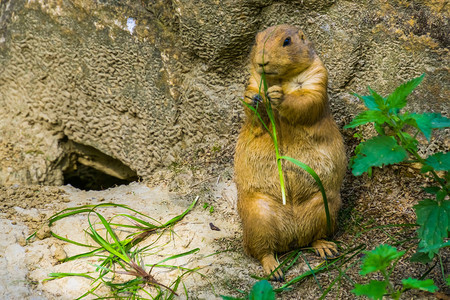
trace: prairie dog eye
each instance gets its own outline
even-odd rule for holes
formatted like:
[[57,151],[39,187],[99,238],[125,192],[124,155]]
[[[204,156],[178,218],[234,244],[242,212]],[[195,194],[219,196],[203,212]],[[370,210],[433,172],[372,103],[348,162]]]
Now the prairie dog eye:
[[292,38],[288,37],[284,40],[283,45],[283,47],[285,47],[291,44],[291,39]]

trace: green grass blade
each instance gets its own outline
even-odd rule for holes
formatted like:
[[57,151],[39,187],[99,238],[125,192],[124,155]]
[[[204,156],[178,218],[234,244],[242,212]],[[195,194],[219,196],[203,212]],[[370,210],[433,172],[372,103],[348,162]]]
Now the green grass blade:
[[[126,214],[119,214],[115,216],[120,216],[125,217],[143,225],[148,228],[152,229],[155,228],[155,229],[162,225],[160,225],[158,226],[143,220],[134,216]],[[111,223],[111,225],[115,225],[119,227],[125,227],[132,228],[139,228],[137,225],[132,225],[119,224]],[[142,226],[140,227],[142,230]]]
[[273,138],[272,134],[259,113],[256,108],[255,108],[251,105],[243,101],[245,100],[241,99],[242,103],[248,108],[253,111],[261,123],[267,131],[271,137],[273,140]]
[[[271,136],[274,143],[275,152],[276,156],[277,167],[278,169],[281,192],[282,200],[283,205],[286,205],[286,191],[284,183],[284,176],[283,174],[278,143],[275,119],[270,101],[266,101],[266,111],[270,120],[272,127],[272,134]],[[265,76],[264,69],[261,75],[262,86],[264,87],[264,94],[267,94],[268,88],[267,82]],[[260,90],[261,88],[261,82],[260,84]],[[261,94],[261,89],[260,92]]]
[[305,256],[303,254],[301,250],[300,252],[299,252],[309,269],[311,273],[319,288],[319,289],[322,293],[324,292],[322,287],[316,276],[316,273],[311,267]]
[[90,248],[94,247],[94,246],[77,242],[64,237],[60,236],[53,232],[51,232],[51,235],[56,238],[69,243],[80,246],[86,247],[90,247]]
[[55,222],[66,217],[68,217],[74,215],[93,211],[95,208],[102,207],[119,207],[130,210],[137,213],[142,215],[145,216],[145,215],[141,213],[130,208],[126,205],[111,203],[100,203],[102,204],[90,205],[83,205],[83,206],[67,208],[53,215],[49,218],[49,226],[50,226]]
[[199,198],[199,196],[197,196],[193,202],[188,208],[187,210],[186,210],[181,214],[173,218],[159,227],[160,228],[164,228],[176,223],[182,219],[183,219],[186,214],[194,207],[197,202]]
[[294,259],[285,267],[284,272],[286,272],[297,262],[298,258],[302,255],[301,250],[296,250],[298,251],[294,251],[288,258],[285,259],[287,260],[291,258],[295,255]]
[[162,263],[170,260],[179,258],[184,256],[193,254],[201,250],[199,248],[195,248],[195,249],[182,253],[175,255],[171,256],[160,261],[156,264],[160,264]]
[[207,276],[202,274],[198,272],[197,271],[203,268],[201,267],[196,267],[192,269],[185,267],[173,265],[161,264],[152,264],[150,265],[145,265],[147,266],[159,268],[175,269],[179,269],[180,270],[194,272],[198,274],[203,277],[205,277]]
[[[123,260],[128,263],[130,260],[126,254],[123,254],[119,252],[108,242],[100,236],[94,228],[89,218],[88,219],[88,220],[91,231],[89,234],[94,241],[95,241],[102,247],[107,251],[122,259]],[[117,239],[117,244],[120,245],[120,244]],[[95,214],[99,215],[98,213]],[[107,224],[106,220],[105,221]]]
[[[260,277],[255,275],[251,275],[252,278],[259,280],[269,280],[275,272],[276,272],[287,264],[289,260],[293,257],[299,252],[302,250],[296,250],[294,251],[288,255],[288,257],[283,260],[271,273],[264,277]],[[287,266],[283,270],[285,273],[295,262],[298,256]]]
[[[296,283],[301,281],[306,278],[314,274],[317,274],[326,270],[332,269],[333,266],[342,261],[342,265],[346,263],[352,259],[360,253],[366,248],[364,244],[359,245],[350,249],[341,256],[337,258],[332,260],[325,265],[320,265],[313,269],[313,271],[308,271],[296,277],[282,285],[280,288],[275,289],[275,292],[281,292],[289,289],[289,287]],[[353,253],[349,258],[345,259],[345,256],[350,253]]]
[[[119,248],[124,256],[124,257],[128,257],[124,248],[122,245],[121,241],[120,241],[108,222],[106,220],[102,215],[97,212],[95,212],[97,216],[98,217],[109,234],[114,241],[116,246]],[[130,261],[124,260],[128,262]]]
[[331,234],[332,232],[332,228],[331,219],[329,211],[328,202],[326,195],[326,193],[323,185],[319,177],[313,169],[306,164],[287,156],[283,156],[279,159],[284,159],[293,163],[307,172],[313,177],[317,184],[322,195],[323,199],[326,217],[327,223],[328,233]]
[[103,250],[102,248],[99,248],[92,251],[83,253],[68,257],[62,260],[62,262],[66,262],[74,260],[81,258],[90,257],[92,257],[97,253]]
[[58,279],[68,277],[73,277],[77,276],[78,277],[82,277],[90,279],[95,279],[91,276],[87,274],[89,274],[89,272],[81,273],[66,273],[60,272],[62,273],[51,273],[47,275],[51,278],[47,278],[42,281],[44,282],[49,281],[56,279]]
[[330,284],[327,288],[322,294],[319,299],[320,300],[325,299],[325,297],[331,290],[336,283],[336,282],[340,281],[342,277],[346,277],[351,283],[353,285],[355,285],[355,282],[349,277],[346,274],[347,271],[355,267],[355,265],[360,261],[355,261],[347,268],[343,271],[338,267],[335,268],[339,271],[339,276],[336,277]]
[[[50,226],[55,222],[64,218],[74,215],[84,213],[93,211],[92,210],[92,208],[68,208],[57,214],[49,218],[49,226]],[[69,211],[65,213],[61,213],[65,211]]]
[[36,236],[36,230],[35,232],[31,234],[31,235],[26,238],[26,240],[27,242],[35,236]]
[[100,283],[98,284],[88,291],[79,297],[74,300],[77,300],[82,299],[88,295],[91,294],[97,297],[97,299],[100,299],[100,297],[99,297],[94,293],[97,288],[102,284]]

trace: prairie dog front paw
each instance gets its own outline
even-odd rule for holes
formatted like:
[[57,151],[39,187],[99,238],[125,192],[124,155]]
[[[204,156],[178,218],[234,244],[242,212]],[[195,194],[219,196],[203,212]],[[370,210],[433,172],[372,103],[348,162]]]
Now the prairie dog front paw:
[[267,94],[272,104],[276,106],[280,104],[282,102],[283,98],[283,92],[282,87],[278,85],[274,85],[274,86],[269,87],[267,91]]
[[260,105],[263,101],[262,97],[258,94],[254,94],[253,92],[249,91],[248,90],[245,94],[245,98],[244,101],[252,106],[256,108],[256,107]]

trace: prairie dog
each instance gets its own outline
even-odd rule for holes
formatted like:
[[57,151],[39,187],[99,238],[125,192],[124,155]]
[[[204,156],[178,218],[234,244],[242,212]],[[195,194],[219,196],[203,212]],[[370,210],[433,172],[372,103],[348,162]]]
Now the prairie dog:
[[[262,118],[271,130],[264,104],[269,103],[273,109],[281,155],[289,156],[307,164],[314,169],[322,181],[326,191],[333,229],[335,228],[337,214],[341,205],[340,190],[347,164],[343,140],[329,109],[327,92],[328,76],[327,70],[302,31],[289,25],[279,25],[268,28],[257,34],[250,58],[250,80],[245,92],[245,102],[257,108]],[[235,180],[238,191],[238,210],[243,226],[243,245],[247,253],[260,261],[266,274],[269,274],[279,265],[274,256],[275,252],[284,252],[290,249],[310,245],[323,257],[336,253],[336,244],[323,240],[327,234],[327,225],[322,196],[317,185],[311,175],[289,162],[283,160],[283,167],[286,189],[287,205],[282,204],[280,185],[273,140],[253,111],[245,107],[246,118],[238,138],[235,155]],[[266,95],[261,84],[261,75],[264,71],[268,87]],[[279,270],[273,274],[273,279],[282,280],[284,274]]]

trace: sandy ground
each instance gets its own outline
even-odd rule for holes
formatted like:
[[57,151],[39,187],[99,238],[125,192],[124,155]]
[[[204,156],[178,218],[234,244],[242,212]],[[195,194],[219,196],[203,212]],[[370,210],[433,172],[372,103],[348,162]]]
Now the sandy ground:
[[[26,244],[25,238],[46,221],[48,217],[61,209],[88,204],[111,203],[127,205],[163,223],[185,211],[196,197],[189,195],[178,195],[163,188],[150,188],[141,183],[133,183],[101,191],[84,191],[68,186],[59,188],[49,187],[39,187],[29,188],[17,186],[8,190],[7,197],[14,197],[20,202],[12,206],[13,211],[2,215],[0,222],[2,229],[0,239],[0,299],[74,299],[89,289],[90,280],[79,277],[74,277],[42,282],[51,272],[82,272],[91,271],[95,268],[89,264],[96,262],[85,258],[60,264],[57,259],[86,252],[86,248],[61,241],[53,237],[35,238]],[[186,277],[184,283],[189,291],[195,285],[196,297],[206,299],[215,299],[222,289],[218,285],[210,285],[220,277],[221,281],[236,280],[236,277],[248,276],[248,267],[241,262],[249,260],[238,252],[228,252],[220,253],[220,264],[215,263],[219,254],[208,256],[217,252],[238,246],[239,226],[238,218],[233,207],[236,201],[234,184],[228,183],[220,183],[214,192],[217,202],[212,213],[203,207],[204,200],[200,199],[192,211],[173,228],[174,235],[169,231],[165,232],[158,242],[157,254],[145,258],[145,263],[155,263],[166,257],[199,248],[198,253],[169,262],[172,264],[190,268],[202,267],[200,271],[205,277],[194,275]],[[57,222],[50,229],[57,234],[85,244],[88,238],[83,230],[88,227],[86,215],[76,215]],[[153,274],[157,280],[168,286],[179,274],[178,270],[169,272],[155,269]],[[110,217],[114,214],[128,212],[119,208],[104,208],[99,211],[106,217]],[[158,235],[143,242],[142,247],[150,244]],[[50,197],[57,198],[47,204],[43,202]],[[24,207],[26,199],[33,199]],[[210,224],[214,225],[216,230],[212,230]]]
[[[93,271],[96,260],[84,259],[60,263],[58,259],[86,252],[86,248],[70,244],[48,236],[48,230],[42,228],[48,218],[63,209],[87,204],[112,203],[125,204],[161,222],[167,221],[186,210],[198,196],[198,203],[187,216],[173,227],[173,234],[167,230],[156,243],[158,247],[143,260],[147,264],[152,264],[172,255],[200,248],[197,253],[174,260],[171,264],[191,268],[202,267],[199,271],[203,276],[192,274],[183,278],[189,299],[220,299],[220,295],[240,296],[236,289],[248,291],[255,282],[251,275],[262,275],[262,269],[256,261],[243,253],[241,242],[242,237],[239,219],[235,209],[236,199],[236,189],[231,180],[220,181],[220,177],[216,180],[206,182],[195,191],[180,193],[169,192],[168,187],[149,187],[143,183],[133,183],[101,191],[83,191],[70,186],[55,187],[35,186],[20,186],[0,187],[0,299],[75,299],[90,288],[90,280],[79,277],[73,277],[43,282],[51,272],[80,272]],[[380,176],[370,182],[360,179],[345,182],[343,190],[344,205],[341,215],[340,228],[335,238],[343,249],[359,245],[371,249],[381,243],[394,243],[414,236],[414,229],[387,228],[377,231],[376,226],[386,224],[414,222],[412,207],[420,194],[420,188],[414,178],[398,175],[398,181],[385,180]],[[50,230],[61,236],[85,243],[88,239],[83,230],[88,227],[86,216],[78,215],[56,222]],[[292,291],[280,293],[279,299],[316,299],[322,294],[314,279],[310,278],[295,285]],[[416,278],[425,272],[429,266],[409,263],[406,259],[400,261],[392,277],[396,283],[410,275]],[[328,296],[334,299],[351,299],[355,297],[349,292],[353,287],[349,280],[343,279],[336,284]],[[152,273],[159,282],[168,285],[180,274],[178,270],[155,269]],[[360,255],[341,268],[356,282],[365,283],[359,275],[357,260]],[[336,270],[319,274],[316,279],[326,288],[338,275]],[[308,270],[306,264],[300,260],[286,275],[287,281]],[[445,293],[445,288],[437,267],[427,277],[433,278]],[[116,208],[103,208],[99,211],[107,218],[124,211]],[[434,299],[433,295],[423,292],[408,293],[408,298],[421,299],[427,298]],[[305,252],[305,257],[313,267],[321,261],[313,253]],[[37,229],[39,238],[33,238],[27,243],[25,239]],[[156,235],[142,242],[143,247],[155,241]],[[443,257],[448,272],[449,255],[447,250]],[[407,242],[399,244],[401,249],[414,245]],[[179,299],[187,298],[181,287]],[[99,293],[109,293],[105,287]],[[277,288],[280,283],[272,283]],[[211,205],[215,211],[210,212]]]

